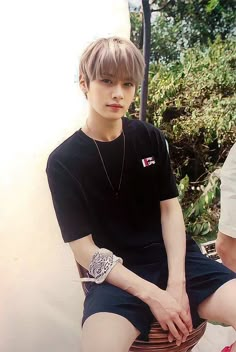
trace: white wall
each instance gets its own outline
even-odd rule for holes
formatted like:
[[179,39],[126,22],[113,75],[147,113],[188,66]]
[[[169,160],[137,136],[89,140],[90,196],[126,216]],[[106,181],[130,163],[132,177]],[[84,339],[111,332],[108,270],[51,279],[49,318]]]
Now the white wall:
[[6,352],[79,351],[79,333],[83,296],[71,251],[62,241],[52,205],[45,173],[46,160],[51,150],[80,127],[86,115],[86,103],[74,80],[79,55],[86,44],[98,37],[116,34],[129,37],[129,21],[127,0],[69,0],[65,1],[45,0],[38,1],[26,0],[8,0],[0,9],[1,54],[0,77],[0,94],[1,98],[0,113],[0,248],[0,329],[1,333],[0,350]]

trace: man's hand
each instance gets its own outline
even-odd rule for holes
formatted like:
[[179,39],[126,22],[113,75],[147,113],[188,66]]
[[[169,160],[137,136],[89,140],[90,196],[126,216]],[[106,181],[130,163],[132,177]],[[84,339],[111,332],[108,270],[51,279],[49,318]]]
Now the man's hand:
[[[169,283],[166,290],[176,301],[181,307],[182,309],[182,316],[181,316],[184,320],[185,323],[188,330],[188,331],[187,335],[182,333],[182,337],[181,340],[176,341],[177,345],[180,345],[181,343],[186,341],[188,335],[192,330],[192,321],[189,303],[189,300],[186,292],[185,285],[186,284],[178,283]],[[171,343],[174,339],[174,335],[170,332],[168,338],[168,339]]]
[[191,325],[189,321],[189,316],[186,309],[187,305],[185,300],[185,309],[183,306],[182,302],[178,302],[168,291],[162,290],[155,285],[152,289],[146,302],[149,306],[153,314],[161,326],[163,330],[168,330],[170,334],[169,337],[169,342],[171,338],[176,340],[176,344],[180,345],[184,338],[186,339],[188,335],[191,328]]

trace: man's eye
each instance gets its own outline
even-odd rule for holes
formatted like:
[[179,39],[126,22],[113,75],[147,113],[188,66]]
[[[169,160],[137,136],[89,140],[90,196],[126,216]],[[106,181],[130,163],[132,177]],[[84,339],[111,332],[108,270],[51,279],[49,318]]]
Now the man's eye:
[[106,83],[107,84],[113,83],[110,81],[112,80],[106,79],[102,79],[102,82]]
[[135,85],[131,82],[127,82],[126,84],[125,82],[125,86],[129,87],[133,87]]

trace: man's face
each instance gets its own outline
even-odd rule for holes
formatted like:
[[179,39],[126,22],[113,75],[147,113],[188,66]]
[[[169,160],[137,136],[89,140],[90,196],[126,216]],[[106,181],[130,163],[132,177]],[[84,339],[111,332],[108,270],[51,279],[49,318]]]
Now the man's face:
[[120,80],[113,76],[108,74],[104,75],[102,78],[91,81],[89,87],[87,94],[87,98],[90,106],[90,112],[100,115],[102,117],[109,119],[116,119],[121,118],[125,114],[129,107],[134,97],[135,91],[135,85],[130,79],[124,80]]

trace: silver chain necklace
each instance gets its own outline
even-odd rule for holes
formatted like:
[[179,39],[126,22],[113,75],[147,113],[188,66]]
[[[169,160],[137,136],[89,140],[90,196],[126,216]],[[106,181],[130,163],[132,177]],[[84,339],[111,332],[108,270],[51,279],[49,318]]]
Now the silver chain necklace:
[[[126,147],[125,140],[125,135],[123,130],[122,129],[123,141],[123,151],[122,164],[120,177],[119,184],[117,190],[115,188],[112,183],[105,165],[101,152],[97,143],[96,140],[95,140],[91,137],[96,147],[105,173],[108,181],[116,197],[118,197],[121,186],[123,175],[124,166],[125,156],[125,145]],[[89,131],[91,131],[89,127],[88,126],[87,119],[86,122],[86,126]]]

